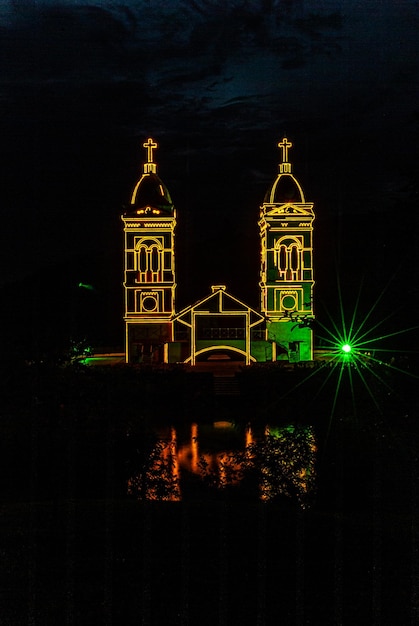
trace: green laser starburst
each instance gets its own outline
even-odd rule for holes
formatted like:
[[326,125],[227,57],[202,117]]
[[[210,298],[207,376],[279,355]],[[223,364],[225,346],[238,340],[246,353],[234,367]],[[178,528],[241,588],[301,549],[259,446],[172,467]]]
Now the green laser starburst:
[[376,322],[372,321],[373,312],[377,310],[385,290],[383,290],[365,315],[360,315],[359,310],[361,286],[351,315],[345,313],[339,282],[338,288],[340,315],[340,322],[336,322],[325,306],[325,310],[330,323],[327,325],[318,319],[318,324],[324,333],[317,335],[325,348],[323,355],[326,363],[331,368],[331,372],[323,383],[321,389],[330,377],[332,372],[338,373],[333,402],[331,418],[335,411],[338,397],[344,380],[348,381],[352,400],[353,412],[356,413],[356,389],[364,388],[378,411],[383,412],[376,391],[377,387],[385,387],[392,392],[386,372],[390,371],[403,373],[418,378],[413,373],[399,367],[396,356],[402,354],[406,357],[406,350],[401,351],[387,346],[387,340],[415,330],[418,326],[404,328],[390,332],[383,332],[384,325],[395,313],[382,317]]
[[[326,306],[321,302],[324,314],[317,314],[315,336],[317,344],[314,364],[296,384],[286,390],[280,397],[267,407],[266,411],[271,412],[279,406],[284,410],[284,403],[287,399],[292,404],[291,398],[297,399],[297,406],[305,395],[309,400],[308,411],[319,410],[314,408],[316,400],[323,396],[323,400],[318,404],[320,411],[324,410],[324,399],[329,395],[331,403],[326,441],[328,436],[334,416],[339,408],[341,420],[346,414],[351,420],[362,418],[363,423],[369,415],[374,419],[383,414],[385,408],[392,400],[394,405],[401,407],[405,399],[403,395],[406,390],[411,394],[411,389],[408,383],[409,378],[414,379],[415,389],[419,376],[416,371],[418,350],[398,349],[397,338],[419,329],[419,325],[402,327],[398,330],[392,330],[388,323],[391,318],[393,327],[400,324],[402,317],[400,308],[388,314],[383,314],[382,299],[389,285],[385,287],[364,315],[360,311],[360,303],[365,308],[365,303],[361,301],[361,284],[354,306],[345,310],[338,277],[337,287],[339,310],[338,315],[331,315]],[[299,389],[306,389],[305,394],[298,394]],[[410,343],[414,345],[413,338]]]

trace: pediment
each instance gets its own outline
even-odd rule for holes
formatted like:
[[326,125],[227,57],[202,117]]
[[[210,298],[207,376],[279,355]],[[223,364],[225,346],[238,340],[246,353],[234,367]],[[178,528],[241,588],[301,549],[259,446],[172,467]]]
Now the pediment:
[[266,216],[287,215],[312,215],[312,204],[290,203],[284,203],[286,204],[277,205],[270,207],[266,207],[265,214]]
[[176,315],[174,319],[188,326],[192,323],[191,315],[203,314],[208,315],[248,315],[249,319],[250,327],[258,324],[265,320],[264,316],[237,298],[226,292],[226,288],[223,286],[216,288],[211,294],[180,312]]

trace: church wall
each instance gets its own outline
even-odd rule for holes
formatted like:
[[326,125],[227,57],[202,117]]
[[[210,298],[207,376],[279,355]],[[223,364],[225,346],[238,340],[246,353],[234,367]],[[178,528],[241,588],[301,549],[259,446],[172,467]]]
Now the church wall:
[[251,345],[251,356],[258,362],[272,362],[272,344],[266,341],[254,341]]
[[297,323],[292,321],[284,322],[283,321],[277,322],[272,321],[269,325],[268,338],[276,344],[276,360],[283,361],[297,362],[302,361],[311,361],[313,358],[312,350],[313,340],[313,331],[307,326],[300,327]]

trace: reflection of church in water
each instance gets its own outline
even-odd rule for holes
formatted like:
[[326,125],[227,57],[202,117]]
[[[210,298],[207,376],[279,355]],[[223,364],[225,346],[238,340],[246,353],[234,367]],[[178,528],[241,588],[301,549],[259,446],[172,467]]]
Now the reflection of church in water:
[[227,358],[245,363],[278,361],[305,362],[313,360],[313,250],[312,243],[314,214],[312,203],[306,202],[302,187],[292,173],[292,166],[288,159],[288,151],[292,145],[285,137],[278,145],[283,153],[277,176],[267,191],[260,209],[259,227],[261,251],[260,282],[260,310],[253,309],[230,294],[224,285],[214,285],[206,297],[180,311],[176,310],[175,236],[176,224],[176,211],[167,188],[157,174],[153,151],[158,147],[151,138],[146,142],[147,158],[141,178],[134,187],[129,207],[122,217],[125,236],[124,288],[125,294],[125,362],[186,363],[192,365],[208,359]]
[[[167,427],[159,430],[157,440],[141,472],[135,473],[128,479],[128,494],[144,500],[159,500],[176,501],[188,496],[187,477],[193,475],[201,480],[199,484],[194,480],[195,495],[199,496],[199,489],[206,484],[216,489],[239,487],[251,475],[256,480],[258,497],[266,502],[282,495],[296,499],[301,505],[311,495],[314,485],[316,443],[312,426],[300,426],[264,427],[264,432],[253,431],[249,423],[242,432],[230,422],[217,421],[210,425],[191,423],[189,432]],[[248,491],[241,495],[249,497]]]

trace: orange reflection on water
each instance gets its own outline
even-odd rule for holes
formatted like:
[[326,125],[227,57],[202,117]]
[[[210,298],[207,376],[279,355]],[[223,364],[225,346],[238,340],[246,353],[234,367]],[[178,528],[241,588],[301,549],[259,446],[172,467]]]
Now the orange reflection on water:
[[199,459],[198,436],[198,425],[194,422],[191,426],[191,468],[194,473],[197,473],[199,468],[198,463],[199,465]]
[[169,438],[159,439],[155,445],[149,452],[143,467],[141,471],[129,478],[127,482],[127,493],[143,500],[172,501],[177,501],[182,500],[180,486],[180,473],[179,462],[177,452],[177,438],[175,429],[171,428]]
[[246,448],[248,447],[254,442],[252,430],[250,425],[248,425],[245,430],[245,444]]
[[199,476],[208,487],[216,489],[239,485],[246,475],[258,476],[259,497],[266,502],[283,495],[297,500],[303,505],[314,486],[315,474],[314,468],[316,449],[314,434],[311,427],[296,427],[292,426],[273,428],[266,427],[263,432],[256,436],[249,424],[243,431],[235,428],[233,424],[221,423],[199,427],[197,423],[191,423],[189,435],[183,442],[179,442],[177,430],[173,427],[160,434],[160,438],[150,453],[148,467],[140,474],[129,479],[128,484],[128,493],[140,499],[178,501],[182,499],[181,486],[181,479],[187,480],[188,473]]
[[177,446],[177,451],[176,455],[178,466],[194,473],[199,473],[199,460],[198,427],[197,423],[191,423],[190,441]]

